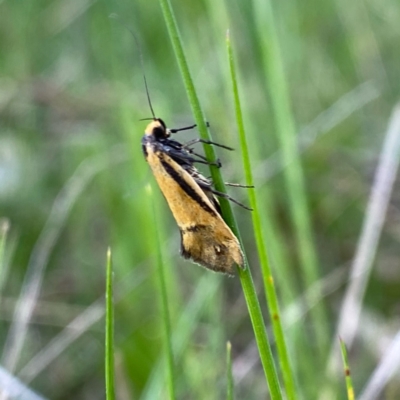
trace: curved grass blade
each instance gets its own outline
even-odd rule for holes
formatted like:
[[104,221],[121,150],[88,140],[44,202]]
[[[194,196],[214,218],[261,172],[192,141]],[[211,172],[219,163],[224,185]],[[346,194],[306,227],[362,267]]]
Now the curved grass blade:
[[[262,60],[265,66],[271,98],[271,103],[276,123],[278,137],[282,151],[283,164],[287,165],[284,171],[284,175],[289,201],[291,217],[298,248],[305,287],[309,287],[319,279],[319,267],[313,237],[310,219],[310,215],[305,186],[305,179],[297,145],[295,124],[293,115],[291,111],[290,98],[281,51],[273,6],[270,0],[259,0],[254,3],[254,20],[259,34],[262,53]],[[322,304],[314,308],[311,313],[312,327],[315,332],[315,340],[319,349],[317,361],[319,366],[322,366],[323,360],[328,349],[329,332],[327,330],[328,324],[326,310]]]
[[114,377],[114,320],[113,287],[113,275],[111,253],[111,249],[108,247],[107,255],[106,278],[106,324],[105,347],[105,367],[106,389],[106,400],[115,400]]
[[227,400],[233,400],[234,398],[233,385],[232,362],[232,347],[231,342],[228,341],[226,344],[226,373],[227,377],[226,388],[226,396]]
[[231,346],[232,348],[230,341],[228,341],[226,346],[227,354],[227,400],[233,400],[234,398],[234,385],[232,369]]
[[161,248],[161,242],[159,232],[157,228],[158,221],[157,214],[157,209],[152,191],[149,184],[146,191],[151,199],[151,207],[152,205],[154,219],[152,223],[153,229],[153,242],[156,248],[157,258],[156,265],[157,263],[157,273],[159,281],[160,295],[161,311],[163,319],[164,331],[164,347],[167,359],[167,385],[170,400],[174,400],[176,398],[175,393],[175,373],[174,360],[172,346],[172,340],[170,316],[166,282],[165,277],[163,256]]
[[[264,371],[272,399],[282,399],[282,394],[277,374],[260,307],[255,290],[249,267],[244,270],[238,268],[240,278],[249,313],[256,339]],[[186,89],[189,100],[201,138],[205,140],[212,141],[194,86],[189,70],[172,8],[168,0],[159,0],[170,38]],[[240,239],[238,228],[230,205],[228,200],[221,198],[220,202],[223,216],[226,222],[230,227],[236,236]],[[218,168],[211,166],[211,173],[215,186],[217,190],[226,193],[225,185],[220,172]],[[205,146],[204,151],[208,160],[211,161],[216,161],[215,149],[211,146]],[[245,256],[245,265],[248,266],[247,260]]]
[[[249,196],[250,204],[253,209],[252,216],[253,226],[263,278],[268,307],[278,350],[279,361],[282,371],[287,397],[293,400],[297,398],[294,379],[282,326],[280,313],[276,291],[267,252],[266,241],[264,237],[258,203],[255,190],[248,190]],[[226,40],[231,77],[237,124],[242,152],[243,163],[246,179],[246,185],[250,186],[254,186],[250,157],[246,138],[238,88],[235,65],[232,48],[228,31]]]

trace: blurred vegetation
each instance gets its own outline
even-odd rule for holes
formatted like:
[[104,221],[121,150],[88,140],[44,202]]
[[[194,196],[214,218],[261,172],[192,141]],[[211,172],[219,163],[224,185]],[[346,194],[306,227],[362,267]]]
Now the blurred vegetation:
[[[161,239],[174,349],[177,399],[218,399],[226,397],[226,341],[231,341],[233,375],[236,399],[261,399],[267,391],[239,281],[210,273],[179,257],[179,232],[142,155],[141,140],[147,122],[139,119],[151,116],[144,88],[139,51],[125,24],[138,35],[154,110],[172,128],[194,123],[158,1],[22,1],[2,0],[0,8],[0,215],[9,225],[0,272],[2,365],[42,396],[53,399],[104,399],[104,310],[106,247],[112,247],[115,288],[115,388],[118,399],[144,399],[167,398],[165,356],[162,346],[162,325],[155,231]],[[323,300],[328,325],[323,327],[331,343],[339,340],[334,333],[348,272],[360,235],[370,189],[391,112],[400,97],[399,44],[400,3],[396,0],[324,1],[307,0],[302,2],[272,2],[300,148],[320,277],[328,280]],[[194,81],[215,141],[239,148],[225,45],[225,32],[229,28],[237,62],[242,103],[260,206],[265,206],[265,216],[274,229],[270,250],[283,314],[305,291],[282,170],[282,162],[262,48],[269,38],[262,35],[262,16],[254,17],[262,0],[247,1],[172,1]],[[356,395],[363,388],[399,325],[400,289],[399,248],[400,190],[395,186],[364,303],[358,336],[348,355]],[[319,355],[312,337],[313,328],[307,313],[294,321],[284,320],[300,398],[317,398],[325,372],[319,363],[328,359],[328,353]],[[38,297],[20,355],[13,359],[14,346],[10,328],[16,317],[14,312],[24,286],[38,278]],[[264,311],[265,302],[249,212],[234,207]],[[229,182],[244,182],[240,152],[217,151],[223,163],[223,176]],[[399,380],[394,378],[387,384],[386,399],[400,397]],[[157,204],[157,227],[146,188],[151,183]],[[230,194],[242,202],[248,202],[245,190],[231,189]],[[339,379],[338,398],[346,398],[345,378]],[[197,136],[196,131],[178,136],[183,142]],[[120,15],[120,21],[108,17],[113,13]]]

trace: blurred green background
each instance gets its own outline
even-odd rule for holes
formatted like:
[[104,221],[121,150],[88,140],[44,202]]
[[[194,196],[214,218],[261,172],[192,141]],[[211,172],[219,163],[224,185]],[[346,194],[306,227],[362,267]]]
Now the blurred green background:
[[[0,282],[2,365],[43,396],[52,399],[104,399],[104,331],[103,308],[106,250],[111,245],[115,269],[116,315],[116,386],[119,399],[165,398],[162,328],[155,260],[155,232],[162,236],[178,374],[178,394],[181,399],[220,399],[225,397],[225,342],[231,340],[237,399],[265,399],[267,389],[253,341],[253,334],[239,280],[217,276],[179,257],[179,231],[155,184],[142,154],[140,141],[147,123],[139,119],[151,116],[144,89],[139,48],[124,24],[134,31],[140,43],[155,114],[174,128],[194,123],[158,1],[58,0],[15,1],[5,0],[0,1],[0,213],[3,229],[8,225]],[[311,222],[321,278],[328,277],[323,300],[329,326],[323,326],[329,342],[338,340],[333,336],[347,277],[366,214],[366,206],[390,116],[400,94],[400,3],[396,0],[323,1],[272,2],[302,157]],[[244,182],[233,107],[225,42],[226,31],[229,27],[239,72],[240,88],[257,191],[264,216],[273,225],[270,254],[278,279],[277,287],[283,314],[304,291],[284,181],[282,160],[273,115],[263,47],[269,39],[262,28],[263,15],[257,15],[261,1],[190,1],[172,0],[192,75],[215,141],[237,148],[235,152],[217,150],[223,164],[223,177],[229,182]],[[363,388],[399,325],[400,270],[399,265],[400,190],[395,184],[362,311],[360,331],[349,355],[356,392]],[[324,369],[313,369],[313,340],[298,346],[297,332],[312,331],[306,315],[285,322],[300,395],[305,399],[316,398]],[[235,206],[235,211],[264,311],[265,303],[249,212]],[[27,333],[14,324],[17,318],[14,311],[24,287],[33,289],[27,297],[33,307]],[[400,385],[393,377],[384,398],[399,399]],[[229,194],[247,204],[248,200],[244,189],[232,189]],[[155,216],[146,188],[151,183],[157,204]],[[181,142],[196,137],[196,131],[179,135]],[[337,396],[345,399],[343,380]],[[113,12],[121,19],[108,18]],[[19,351],[17,337],[23,338]]]

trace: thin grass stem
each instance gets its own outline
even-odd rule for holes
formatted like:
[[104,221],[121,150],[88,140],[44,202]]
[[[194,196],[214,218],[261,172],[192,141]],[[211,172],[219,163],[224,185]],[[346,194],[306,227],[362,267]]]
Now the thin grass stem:
[[342,353],[343,364],[345,375],[347,394],[347,399],[349,400],[353,400],[355,399],[353,383],[352,382],[351,374],[346,347],[344,342],[340,338],[341,355]]
[[232,347],[230,342],[228,341],[226,346],[227,362],[226,361],[227,367],[227,400],[233,400],[234,398],[234,385],[232,369],[232,362],[231,349]]
[[163,320],[164,336],[164,346],[166,355],[167,367],[167,385],[170,400],[176,399],[175,390],[175,372],[174,359],[172,345],[172,339],[170,315],[166,281],[164,267],[164,262],[160,237],[159,230],[156,228],[158,224],[157,211],[156,203],[150,186],[148,186],[148,192],[150,197],[153,210],[153,217],[154,215],[153,225],[154,229],[153,234],[154,241],[153,242],[156,248],[157,258],[157,274],[159,282],[161,310]]
[[[281,322],[281,315],[269,260],[267,252],[266,241],[264,237],[257,198],[255,190],[248,190],[251,208],[253,208],[252,216],[253,226],[263,278],[265,293],[278,351],[279,362],[282,370],[283,378],[288,399],[295,399],[297,398],[294,378]],[[229,31],[226,39],[230,70],[236,117],[237,124],[242,152],[243,163],[246,179],[246,185],[254,186],[251,163],[245,131],[240,101],[235,64],[229,33]]]
[[111,253],[110,247],[107,252],[106,277],[106,316],[105,323],[106,321],[105,350],[105,363],[106,395],[107,400],[115,400],[114,375],[114,313],[113,290],[113,273]]
[[[315,249],[310,220],[310,213],[308,208],[303,169],[300,161],[299,150],[297,145],[295,124],[291,110],[289,90],[284,72],[284,67],[280,47],[273,8],[270,0],[260,0],[255,2],[254,16],[260,37],[262,37],[262,51],[271,98],[271,103],[275,118],[277,132],[282,152],[283,163],[287,166],[284,171],[285,183],[289,198],[289,208],[299,251],[299,257],[306,287],[310,286],[319,279],[318,263]],[[328,326],[326,310],[321,306],[314,308],[311,315],[313,328],[315,332],[315,339],[319,350],[320,360],[322,366],[322,355],[326,354],[329,336],[327,330]]]
[[[251,274],[246,257],[245,259],[246,270],[238,269],[241,282],[258,347],[260,356],[272,399],[282,399],[282,394],[269,342],[267,336],[265,325],[255,290]],[[212,139],[209,133],[201,107],[194,86],[189,70],[175,19],[173,13],[172,8],[168,0],[159,0],[170,38],[186,89],[189,100],[201,138],[205,140],[211,141]],[[238,228],[230,205],[228,200],[221,198],[221,207],[224,218],[235,234],[240,239]],[[218,168],[211,166],[211,173],[216,189],[222,192],[226,192],[224,182],[221,174]],[[209,161],[216,161],[215,151],[212,146],[205,146],[205,153]]]

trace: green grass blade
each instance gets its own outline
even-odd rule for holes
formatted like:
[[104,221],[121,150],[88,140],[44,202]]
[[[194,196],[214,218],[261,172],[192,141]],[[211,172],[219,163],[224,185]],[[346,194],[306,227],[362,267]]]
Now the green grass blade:
[[166,281],[164,269],[164,263],[161,245],[161,241],[159,231],[157,228],[158,223],[156,203],[150,185],[148,187],[148,192],[150,197],[153,210],[153,214],[154,218],[153,223],[153,236],[154,240],[153,243],[156,247],[157,259],[157,273],[159,281],[160,295],[161,311],[163,319],[164,331],[164,346],[167,358],[167,385],[170,400],[174,400],[176,398],[175,391],[175,373],[174,360],[172,346],[172,340],[170,316]]
[[[282,395],[275,366],[266,332],[265,325],[255,290],[250,270],[248,267],[247,259],[245,259],[245,264],[247,268],[245,270],[239,269],[239,274],[249,313],[256,339],[264,371],[272,399],[281,399]],[[159,0],[178,64],[183,78],[189,100],[201,138],[208,140],[212,140],[206,125],[205,120],[194,86],[189,70],[180,37],[171,6],[168,0]],[[220,202],[223,215],[226,222],[231,228],[237,237],[240,239],[238,228],[229,202],[221,197]],[[216,189],[225,192],[225,185],[220,172],[218,168],[211,166],[211,173]],[[204,150],[208,160],[215,160],[216,158],[213,146],[205,146]]]
[[347,352],[346,347],[344,341],[340,339],[341,354],[342,354],[343,363],[345,375],[346,384],[347,392],[347,399],[350,400],[354,400],[355,398],[353,385],[352,381],[350,368],[348,360]]
[[107,252],[106,279],[106,324],[105,347],[105,363],[106,395],[106,400],[115,400],[114,377],[114,326],[113,281],[113,273],[112,266],[111,249],[109,248]]
[[[282,152],[283,162],[287,166],[284,171],[286,187],[289,197],[289,206],[299,252],[300,261],[304,276],[304,282],[307,287],[318,280],[319,276],[317,256],[315,251],[305,186],[303,169],[300,160],[297,143],[295,123],[291,110],[289,90],[284,72],[284,65],[281,53],[273,8],[270,0],[257,0],[255,4],[254,15],[262,48],[263,60],[270,90],[271,103],[275,117],[277,132]],[[328,348],[329,335],[327,331],[328,325],[326,311],[321,305],[312,309],[311,315],[317,343],[320,355],[325,355]]]
[[272,400],[273,399],[281,399],[282,397],[281,389],[278,381],[276,369],[272,355],[271,347],[266,334],[265,326],[260,307],[255,290],[253,280],[249,268],[245,270],[239,270],[239,274],[248,309],[254,332],[261,360],[269,387]]
[[[205,140],[212,140],[211,135],[207,127],[197,94],[190,74],[188,65],[185,57],[181,40],[179,35],[177,26],[169,0],[159,0],[167,27],[177,61],[183,79],[187,94],[197,126],[201,138]],[[216,187],[220,190],[226,191],[224,183],[218,168],[215,166],[210,166],[212,177]],[[216,154],[213,146],[204,146],[204,151],[208,160],[216,160]],[[226,199],[221,199],[221,203],[226,203]]]
[[[282,370],[283,378],[288,399],[297,399],[295,384],[292,369],[290,362],[286,343],[281,322],[281,317],[274,282],[266,248],[266,241],[264,237],[258,203],[255,190],[251,189],[249,193],[250,204],[253,209],[252,216],[253,226],[262,272],[268,307],[278,350],[279,361]],[[230,38],[228,31],[227,38],[227,47],[233,93],[234,99],[236,118],[242,151],[243,163],[246,179],[246,184],[250,186],[254,186],[250,157],[246,138],[238,88],[235,64]]]
[[[201,278],[197,284],[195,290],[190,299],[181,313],[174,330],[173,341],[173,349],[176,360],[180,361],[191,339],[195,333],[201,316],[209,299],[214,299],[221,289],[220,279],[209,279],[215,277],[205,273]],[[162,392],[161,377],[162,373],[160,364],[164,362],[164,353],[153,370],[152,375],[141,397],[142,400],[151,400],[159,397]]]
[[4,283],[6,279],[7,272],[6,268],[5,255],[5,248],[7,239],[7,235],[9,230],[9,221],[5,219],[1,220],[0,221],[0,293],[1,293]]
[[227,352],[227,400],[233,400],[234,398],[234,385],[232,369],[231,346],[232,347],[230,342],[228,341],[226,346]]

